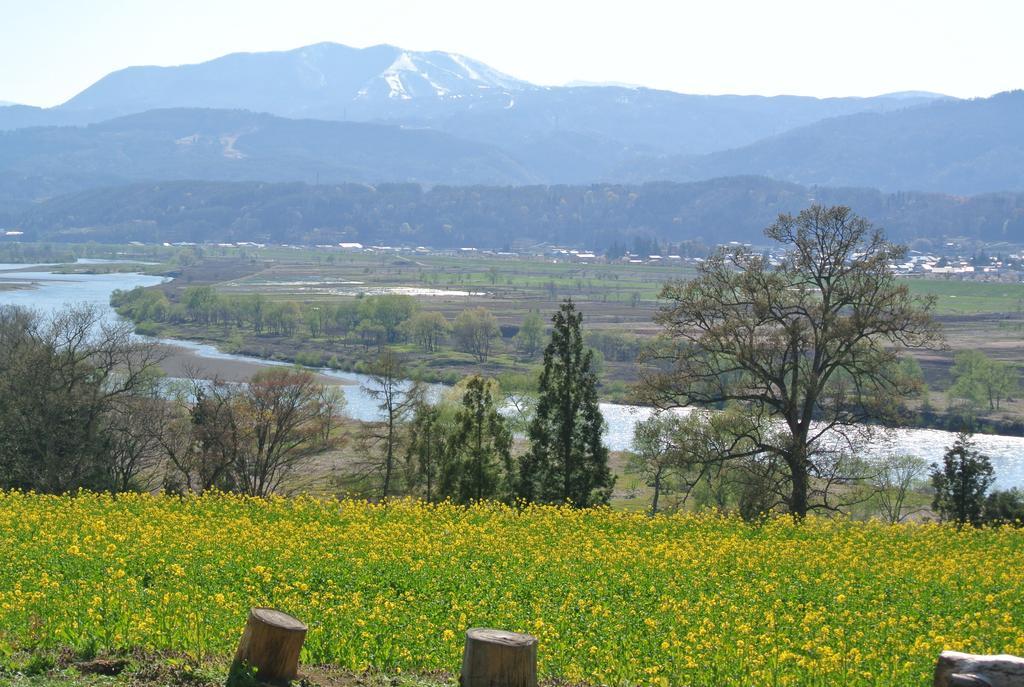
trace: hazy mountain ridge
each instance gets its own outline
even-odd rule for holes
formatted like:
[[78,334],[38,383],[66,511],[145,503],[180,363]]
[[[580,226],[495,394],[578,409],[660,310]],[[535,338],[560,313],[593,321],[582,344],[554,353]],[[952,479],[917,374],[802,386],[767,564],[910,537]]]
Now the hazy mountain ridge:
[[[456,184],[479,183],[518,184],[536,181],[532,175],[504,152],[492,146],[455,138],[442,132],[365,123],[289,119],[232,110],[173,109],[149,111],[83,127],[38,127],[0,133],[0,197],[3,185],[20,184],[26,204],[51,194],[138,181],[179,179],[350,182],[409,181]],[[34,180],[47,182],[32,192]]]
[[[829,119],[742,147],[703,156],[658,156],[643,142],[628,144],[601,134],[599,125],[571,131],[529,125],[516,129],[519,119],[491,118],[506,135],[490,143],[482,131],[473,131],[471,118],[451,119],[446,127],[467,137],[424,126],[294,119],[237,110],[183,108],[148,111],[82,127],[31,127],[0,133],[0,204],[17,211],[38,200],[83,189],[143,181],[181,179],[375,183],[384,181],[474,185],[587,184],[603,181],[639,183],[660,180],[688,181],[753,174],[806,185],[921,190],[968,195],[999,190],[1024,190],[1024,91],[969,101],[943,101],[887,113],[863,113]],[[644,108],[624,108],[616,127],[652,135],[633,114]],[[523,91],[517,96],[528,100],[533,92]],[[637,97],[649,97],[642,90],[630,92]]]
[[601,184],[582,186],[461,187],[439,186],[427,189],[415,184],[364,184],[322,185],[175,181],[90,190],[40,203],[13,219],[30,240],[107,241],[265,241],[295,243],[331,243],[342,241],[446,247],[469,246],[498,249],[515,243],[554,242],[600,249],[638,235],[676,242],[695,241],[711,245],[728,240],[763,242],[762,230],[782,212],[795,212],[814,202],[849,205],[887,230],[890,237],[899,240],[964,236],[992,241],[1024,241],[1024,193],[983,195],[967,199],[939,194],[907,193],[887,194],[867,189],[812,188],[756,177],[738,177],[690,183],[661,182],[638,185]]
[[871,98],[833,98],[689,95],[652,89],[611,86],[542,87],[513,78],[470,58],[448,52],[413,52],[385,44],[357,50],[340,44],[324,43],[288,51],[232,54],[198,64],[169,67],[131,67],[111,73],[58,107],[46,109],[34,108],[0,109],[0,130],[39,125],[86,124],[153,109],[188,107],[252,110],[287,117],[361,121],[390,121],[440,129],[463,137],[515,147],[517,142],[564,132],[616,142],[626,153],[639,146],[655,154],[704,153],[732,148],[824,118],[861,111],[886,111],[928,102],[935,96],[898,94]]
[[835,186],[867,186],[889,191],[909,189],[969,195],[992,191],[1024,189],[1024,91],[1011,91],[983,99],[938,101],[931,104],[887,113],[860,113],[824,120],[739,148],[698,157],[682,156],[634,162],[629,170],[622,170],[623,178],[689,180],[738,174],[756,174],[796,183]]
[[[831,98],[689,95],[643,88],[612,86],[540,87],[498,72],[484,64],[453,53],[409,51],[385,44],[363,49],[325,43],[289,51],[233,54],[199,64],[174,67],[133,67],[112,73],[57,108],[0,107],[0,203],[14,187],[31,190],[23,203],[84,188],[146,180],[181,179],[348,182],[413,181],[429,184],[587,184],[597,182],[693,181],[735,175],[759,175],[796,183],[966,194],[1024,189],[1024,99],[1020,92],[966,101],[913,90],[870,98]],[[180,121],[168,129],[137,127],[136,122],[167,120],[153,108],[173,110]],[[218,129],[187,144],[207,119],[221,121]],[[260,125],[225,124],[241,116]]]

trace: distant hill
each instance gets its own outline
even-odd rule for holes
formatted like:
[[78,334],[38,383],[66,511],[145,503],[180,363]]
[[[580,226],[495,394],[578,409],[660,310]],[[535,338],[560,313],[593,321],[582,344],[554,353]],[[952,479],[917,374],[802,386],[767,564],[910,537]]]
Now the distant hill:
[[927,105],[886,113],[863,113],[829,119],[775,136],[741,148],[698,157],[680,156],[665,159],[632,161],[622,178],[691,180],[739,174],[755,174],[798,183],[837,186],[868,186],[890,191],[909,189],[969,195],[996,190],[1024,191],[1024,91],[1015,91],[975,100],[943,100]]
[[521,184],[535,180],[521,165],[493,146],[459,139],[441,132],[377,124],[288,119],[241,111],[178,109],[156,110],[83,127],[39,127],[0,132],[0,196],[19,197],[25,204],[59,193],[144,180],[182,179],[338,182],[414,181],[430,184],[464,184],[468,183]]
[[[288,51],[232,54],[199,64],[170,67],[138,66],[113,72],[56,108],[0,108],[0,130],[37,125],[86,124],[153,109],[188,108],[242,109],[285,117],[332,120],[396,122],[435,129],[504,146],[512,153],[523,141],[527,145],[564,135],[569,140],[600,141],[600,149],[628,155],[638,148],[652,154],[699,154],[741,146],[821,119],[863,111],[888,111],[930,102],[937,96],[899,94],[869,98],[833,98],[687,95],[650,89],[615,86],[541,87],[509,76],[470,58],[453,53],[408,51],[388,44],[358,49],[328,42]],[[613,156],[602,168],[610,171],[621,158]],[[582,166],[574,175],[582,179],[582,171],[595,172]]]
[[886,229],[892,239],[941,241],[943,236],[967,236],[993,241],[1024,242],[1024,194],[991,194],[967,199],[935,194],[909,193],[886,194],[871,190],[812,188],[762,178],[740,177],[689,183],[664,182],[635,185],[488,187],[437,186],[427,189],[415,184],[325,185],[172,181],[90,190],[39,203],[7,223],[22,228],[30,240],[121,242],[126,241],[261,241],[318,244],[343,241],[447,247],[464,246],[499,249],[507,245],[552,242],[603,249],[615,241],[628,242],[634,235],[676,242],[690,241],[711,245],[730,240],[763,242],[762,230],[782,212],[796,212],[813,202],[848,205]]

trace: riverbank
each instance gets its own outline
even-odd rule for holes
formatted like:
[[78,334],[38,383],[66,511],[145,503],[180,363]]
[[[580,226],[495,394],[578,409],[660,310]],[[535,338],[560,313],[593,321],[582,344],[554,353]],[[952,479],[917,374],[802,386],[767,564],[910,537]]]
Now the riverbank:
[[[259,360],[245,360],[237,358],[221,357],[213,358],[205,356],[193,349],[183,346],[165,342],[160,345],[166,356],[161,363],[160,367],[168,376],[176,378],[194,378],[208,380],[217,379],[229,382],[245,382],[255,374],[268,368],[267,363]],[[317,376],[320,383],[332,385],[352,385],[353,381],[318,373]]]
[[[182,339],[204,343],[225,353],[277,362],[362,374],[377,353],[377,347],[336,341],[305,339],[280,335],[254,335],[236,330],[189,323],[178,323],[171,325],[145,325],[139,333],[163,338]],[[423,382],[450,385],[467,375],[478,373],[500,379],[505,391],[534,392],[539,369],[537,365],[504,360],[510,356],[500,356],[483,364],[468,355],[447,351],[434,355],[423,354],[410,344],[399,344],[391,348],[401,355],[406,356],[409,375]],[[1024,437],[1024,421],[1007,413],[997,416],[984,414],[968,419],[961,414],[921,406],[904,409],[899,428],[957,432],[967,429],[978,434]],[[599,400],[605,404],[638,405],[632,390],[631,382],[605,379],[599,389]]]

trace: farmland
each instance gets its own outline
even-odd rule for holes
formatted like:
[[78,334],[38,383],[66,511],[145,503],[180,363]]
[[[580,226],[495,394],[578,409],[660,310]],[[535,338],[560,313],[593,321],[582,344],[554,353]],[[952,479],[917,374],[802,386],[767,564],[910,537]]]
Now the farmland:
[[7,553],[0,566],[0,667],[59,646],[99,653],[132,649],[175,652],[196,657],[229,658],[249,605],[269,605],[293,612],[311,625],[302,662],[359,671],[370,667],[391,673],[457,669],[463,632],[469,626],[488,625],[534,633],[539,639],[541,676],[591,684],[794,685],[924,685],[940,649],[959,649],[981,653],[1024,652],[1024,531],[1009,528],[973,530],[937,525],[892,526],[811,517],[801,525],[782,518],[759,525],[710,514],[649,517],[601,509],[586,511],[537,506],[519,510],[492,504],[466,508],[399,501],[385,505],[300,498],[260,500],[220,495],[182,498],[142,495],[51,497],[8,492],[0,497],[0,530]]
[[[307,309],[318,309],[359,298],[366,294],[404,293],[413,295],[423,310],[439,312],[450,322],[466,309],[483,307],[493,314],[502,331],[491,356],[484,363],[447,341],[428,354],[408,340],[389,344],[407,360],[411,372],[427,380],[451,382],[474,371],[501,378],[507,388],[522,388],[536,377],[538,360],[517,354],[513,336],[531,310],[547,318],[563,298],[571,297],[583,313],[586,330],[594,337],[589,343],[603,353],[602,396],[609,400],[630,402],[630,385],[638,379],[632,353],[659,330],[653,320],[660,303],[657,296],[666,280],[691,278],[696,268],[685,264],[584,263],[481,255],[456,256],[343,253],[323,250],[270,248],[260,249],[208,248],[198,262],[178,270],[178,278],[161,288],[177,301],[188,286],[207,284],[226,297],[264,296],[268,301],[296,303]],[[945,391],[952,383],[951,369],[956,351],[974,348],[997,360],[1024,364],[1024,350],[1018,345],[1024,326],[1024,284],[911,277],[904,280],[914,294],[936,297],[935,313],[945,332],[948,349],[912,353],[922,365],[926,383],[934,393]],[[180,320],[145,330],[170,336],[205,340],[235,352],[323,365],[335,358],[342,369],[354,369],[375,355],[377,346],[368,347],[351,337],[312,336],[301,326],[296,336],[257,335],[228,326],[202,325]],[[1006,432],[1024,406],[1013,399],[1002,412],[985,417]],[[942,394],[932,394],[931,403],[942,414],[948,405]],[[598,336],[612,345],[601,347]]]
[[921,295],[932,295],[936,297],[936,315],[973,315],[999,313],[1021,315],[1024,311],[1024,284],[1014,283],[964,281],[935,278],[917,278],[908,280],[912,292]]

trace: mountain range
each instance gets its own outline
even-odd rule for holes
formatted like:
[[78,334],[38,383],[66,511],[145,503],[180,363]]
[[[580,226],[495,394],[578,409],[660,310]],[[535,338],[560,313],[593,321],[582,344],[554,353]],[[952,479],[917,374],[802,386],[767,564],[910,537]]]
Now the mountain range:
[[542,87],[513,78],[468,57],[452,53],[408,51],[388,44],[359,49],[332,43],[323,43],[288,51],[232,54],[199,64],[170,67],[140,66],[114,71],[58,107],[46,109],[17,106],[0,110],[0,129],[39,125],[81,125],[148,110],[181,107],[243,109],[291,118],[390,122],[435,128],[495,143],[517,136],[571,131],[672,153],[704,153],[750,143],[767,136],[828,117],[864,111],[891,111],[945,97],[926,93],[902,93],[869,98],[834,98],[688,95],[651,89],[611,86]]
[[788,181],[836,186],[864,186],[890,191],[905,189],[954,193],[965,195],[1005,189],[1024,190],[1024,91],[1013,91],[978,100],[946,100],[890,113],[861,113],[822,120],[743,147],[702,156],[673,156],[630,164],[635,174],[622,173],[623,178],[691,180],[740,174],[756,174]]
[[670,181],[691,182],[723,177],[766,177],[802,186],[863,187],[887,192],[922,191],[961,196],[1024,189],[1024,91],[1007,92],[985,99],[961,100],[926,92],[901,92],[866,98],[833,98],[690,95],[621,85],[539,86],[508,75],[468,57],[452,53],[408,51],[388,44],[359,49],[325,42],[291,51],[233,54],[199,64],[170,67],[132,67],[109,74],[63,104],[48,109],[16,105],[0,107],[0,216],[10,218],[51,198],[96,188],[175,180],[297,182],[312,184],[407,182],[426,185],[584,185]]

